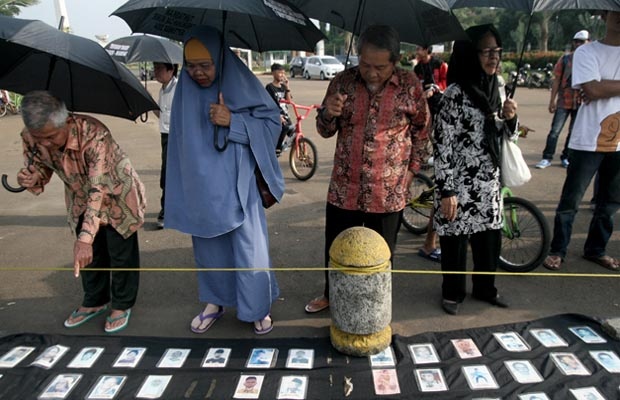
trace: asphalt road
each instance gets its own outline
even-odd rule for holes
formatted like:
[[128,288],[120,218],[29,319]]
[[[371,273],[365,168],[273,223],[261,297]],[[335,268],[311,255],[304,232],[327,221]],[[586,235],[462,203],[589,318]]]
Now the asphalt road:
[[[72,276],[72,235],[66,223],[62,185],[56,176],[42,195],[37,198],[26,192],[15,194],[0,189],[0,335],[23,332],[54,334],[103,334],[103,315],[75,330],[66,330],[61,323],[81,301],[81,283]],[[617,317],[619,313],[618,284],[617,276],[600,278],[609,271],[582,259],[581,254],[591,214],[586,196],[576,220],[569,254],[561,272],[595,274],[591,277],[556,276],[541,267],[534,271],[535,275],[499,276],[496,282],[500,292],[512,305],[508,310],[493,308],[468,297],[458,316],[449,316],[440,309],[440,274],[401,273],[393,275],[393,307],[392,326],[394,333],[406,336],[428,331],[441,331],[522,321],[563,313],[579,313],[597,317]],[[194,268],[190,237],[175,231],[155,229],[155,221],[159,206],[159,174],[160,152],[157,120],[151,113],[146,123],[136,123],[100,115],[129,156],[146,186],[148,202],[147,222],[139,234],[143,268],[166,268],[164,272],[142,271],[139,297],[128,328],[118,335],[145,336],[197,337],[189,329],[189,322],[202,308],[197,299],[195,272],[175,270]],[[288,153],[279,159],[286,180],[286,191],[282,203],[267,210],[272,257],[275,267],[306,268],[322,266],[324,213],[325,200],[335,139],[322,139],[314,130],[314,113],[303,124],[304,133],[317,144],[320,165],[315,177],[305,182],[295,180],[288,166]],[[527,185],[515,189],[515,195],[534,201],[551,223],[566,172],[555,159],[553,166],[541,171],[533,168],[540,158],[551,119],[547,109],[549,91],[520,88],[516,94],[521,122],[536,131],[519,142],[532,171],[533,178]],[[275,328],[269,337],[328,337],[330,320],[328,311],[309,316],[302,308],[308,300],[321,292],[323,287],[323,271],[277,271],[282,297],[272,307]],[[8,173],[10,182],[15,184],[15,174],[22,164],[20,143],[18,133],[22,125],[19,115],[0,118],[0,135],[4,144],[0,151],[0,173]],[[393,268],[398,270],[436,272],[440,265],[418,257],[417,252],[424,238],[414,235],[402,229]],[[229,311],[205,336],[215,338],[254,338],[251,324],[238,322],[233,309]],[[328,82],[293,79],[290,85],[296,102],[307,105],[320,102]],[[609,255],[620,256],[620,236],[616,230],[608,246]],[[156,94],[159,85],[150,81],[149,90]],[[260,76],[266,84],[270,76]]]

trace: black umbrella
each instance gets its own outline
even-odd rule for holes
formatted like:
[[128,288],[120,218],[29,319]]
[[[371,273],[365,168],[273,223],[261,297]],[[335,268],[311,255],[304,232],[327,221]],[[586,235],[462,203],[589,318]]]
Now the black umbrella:
[[315,44],[325,37],[304,14],[285,0],[130,0],[111,14],[124,19],[133,31],[153,34],[178,40],[182,40],[186,32],[194,26],[207,25],[215,28],[224,33],[224,39],[228,45],[257,51],[280,50],[307,50],[314,51]]
[[47,90],[64,101],[70,111],[90,112],[110,115],[133,120],[146,111],[158,109],[157,104],[135,76],[123,65],[113,60],[103,47],[91,40],[62,32],[38,20],[29,20],[0,16],[0,87],[21,94],[34,90]]
[[183,51],[181,46],[177,43],[167,39],[163,38],[146,35],[135,35],[133,36],[121,37],[107,44],[105,48],[114,59],[120,62],[127,64],[137,62],[158,62],[172,64],[181,64],[183,61]]

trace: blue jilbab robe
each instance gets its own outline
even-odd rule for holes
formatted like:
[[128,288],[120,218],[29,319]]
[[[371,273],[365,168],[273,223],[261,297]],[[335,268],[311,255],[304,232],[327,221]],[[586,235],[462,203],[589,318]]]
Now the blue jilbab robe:
[[[205,88],[198,85],[189,75],[185,69],[181,71],[172,106],[168,150],[168,163],[166,173],[166,200],[165,204],[166,226],[191,235],[197,268],[264,268],[271,267],[266,219],[256,182],[255,169],[259,168],[272,194],[279,202],[283,194],[284,182],[275,153],[275,148],[281,128],[278,108],[257,78],[227,46],[223,53],[224,61],[222,76],[218,71],[213,84]],[[237,307],[237,316],[240,320],[250,322],[263,319],[270,311],[271,303],[280,295],[274,273],[269,271],[249,271],[245,272],[198,272],[199,301],[227,307]],[[221,152],[214,147],[214,127],[209,116],[210,105],[218,102],[218,84],[226,105],[231,111],[230,127],[219,127],[219,144],[226,135],[229,141],[226,149]],[[190,31],[183,42],[195,37],[209,50],[217,69],[220,62],[221,35],[211,27],[197,27]]]

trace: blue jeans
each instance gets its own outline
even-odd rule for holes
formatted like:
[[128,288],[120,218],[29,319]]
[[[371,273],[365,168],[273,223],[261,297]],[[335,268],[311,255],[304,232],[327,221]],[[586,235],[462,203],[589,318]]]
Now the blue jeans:
[[567,135],[561,156],[561,160],[568,159],[568,145],[577,112],[577,109],[572,109],[556,108],[551,125],[551,129],[547,137],[546,145],[543,151],[543,159],[552,160],[555,152],[558,139],[561,132],[569,116],[570,116],[570,121]]
[[605,254],[606,246],[613,231],[613,216],[620,207],[620,152],[595,152],[570,150],[570,163],[563,187],[560,201],[556,210],[554,225],[554,232],[549,254],[565,258],[570,240],[574,219],[585,192],[593,177],[598,171],[599,181],[599,187],[596,196],[596,206],[590,224],[583,255],[587,257],[599,257]]

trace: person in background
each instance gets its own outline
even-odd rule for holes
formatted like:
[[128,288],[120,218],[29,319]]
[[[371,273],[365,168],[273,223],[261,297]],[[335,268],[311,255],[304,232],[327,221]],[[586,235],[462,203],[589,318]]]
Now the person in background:
[[572,87],[583,92],[584,99],[575,119],[569,144],[570,160],[559,203],[556,210],[554,221],[554,230],[549,253],[542,265],[551,270],[559,270],[566,256],[571,237],[573,223],[586,189],[594,176],[598,174],[598,187],[595,191],[595,207],[584,246],[582,257],[612,271],[620,271],[620,263],[618,259],[606,254],[607,245],[614,229],[613,218],[620,205],[620,136],[618,132],[620,117],[620,30],[620,11],[605,11],[602,15],[606,25],[606,31],[603,39],[582,45],[575,51],[572,69]]
[[161,110],[155,110],[154,113],[159,119],[159,127],[161,135],[161,159],[160,186],[162,193],[160,201],[161,207],[157,219],[157,225],[160,229],[164,227],[165,191],[165,184],[168,140],[171,108],[177,82],[177,65],[166,63],[154,62],[154,68],[155,80],[162,84],[159,93],[159,99],[158,104]]
[[[55,172],[64,184],[68,223],[77,236],[74,245],[74,273],[77,278],[82,268],[105,268],[113,271],[85,271],[81,274],[84,293],[82,304],[64,322],[65,327],[74,329],[107,310],[110,299],[112,309],[106,320],[104,330],[108,333],[118,332],[128,325],[132,307],[137,299],[139,280],[139,244],[137,231],[143,225],[146,206],[144,187],[127,156],[114,140],[106,126],[90,116],[69,113],[62,101],[45,91],[34,91],[25,95],[22,102],[22,118],[26,127],[21,133],[25,160],[33,159],[32,165],[20,170],[17,176],[18,183],[36,196],[41,194]],[[114,271],[115,268],[132,269],[136,271]]]
[[[400,57],[400,40],[397,32],[389,26],[375,25],[367,28],[360,36],[358,43],[359,65],[341,72],[330,82],[317,117],[317,129],[320,135],[327,138],[337,135],[333,168],[327,196],[324,257],[326,268],[329,262],[329,248],[338,234],[351,227],[364,226],[377,232],[385,239],[393,256],[404,207],[408,198],[408,191],[414,176],[427,154],[428,131],[430,118],[422,86],[415,74],[397,67],[396,63]],[[329,308],[329,293],[328,274],[326,269],[324,293],[310,301],[305,307],[306,312],[313,313]]]
[[[284,182],[274,149],[281,130],[279,109],[259,81],[227,47],[221,49],[222,42],[219,32],[211,27],[202,26],[191,29],[184,41],[184,67],[180,75],[172,106],[166,182],[166,201],[165,206],[166,226],[191,235],[196,266],[204,271],[198,273],[199,300],[207,305],[191,322],[191,330],[195,333],[205,333],[224,313],[224,307],[236,307],[238,320],[252,323],[256,334],[266,334],[272,330],[271,305],[278,298],[279,290],[274,273],[270,269],[269,241],[265,213],[257,182],[257,175],[266,183],[266,189],[277,202],[283,197]],[[235,271],[209,271],[214,269],[227,268]]]
[[285,103],[281,103],[280,100],[292,101],[291,91],[289,87],[289,81],[286,76],[285,68],[281,64],[275,63],[271,65],[271,70],[273,81],[266,85],[266,90],[280,108],[280,117],[282,128],[276,147],[276,154],[279,155],[283,151],[281,147],[285,137],[292,134],[295,128],[290,119],[288,112],[288,105]]
[[559,136],[568,118],[570,118],[568,133],[562,153],[560,157],[562,167],[567,168],[569,164],[568,149],[568,145],[578,109],[581,103],[581,97],[579,91],[571,88],[571,82],[573,58],[574,51],[580,46],[589,41],[589,32],[586,30],[581,30],[575,34],[573,38],[570,52],[559,58],[554,67],[554,78],[551,90],[550,100],[548,108],[549,112],[553,114],[551,129],[547,137],[546,145],[543,151],[543,157],[541,161],[536,164],[536,168],[541,169],[547,168],[551,164]]
[[[448,87],[444,93],[443,105],[437,117],[434,132],[435,176],[436,184],[433,224],[439,236],[443,252],[441,261],[442,271],[466,271],[467,245],[471,245],[475,271],[494,272],[497,268],[500,256],[502,216],[501,212],[500,151],[500,139],[507,140],[517,137],[516,101],[509,99],[501,104],[496,71],[501,59],[501,41],[498,31],[491,25],[479,25],[466,30],[470,40],[457,40],[454,45],[448,75]],[[456,274],[444,274],[442,288],[442,307],[447,314],[457,314],[466,294],[466,275]],[[507,307],[506,302],[499,298],[494,275],[473,275],[472,297],[499,307]]]

